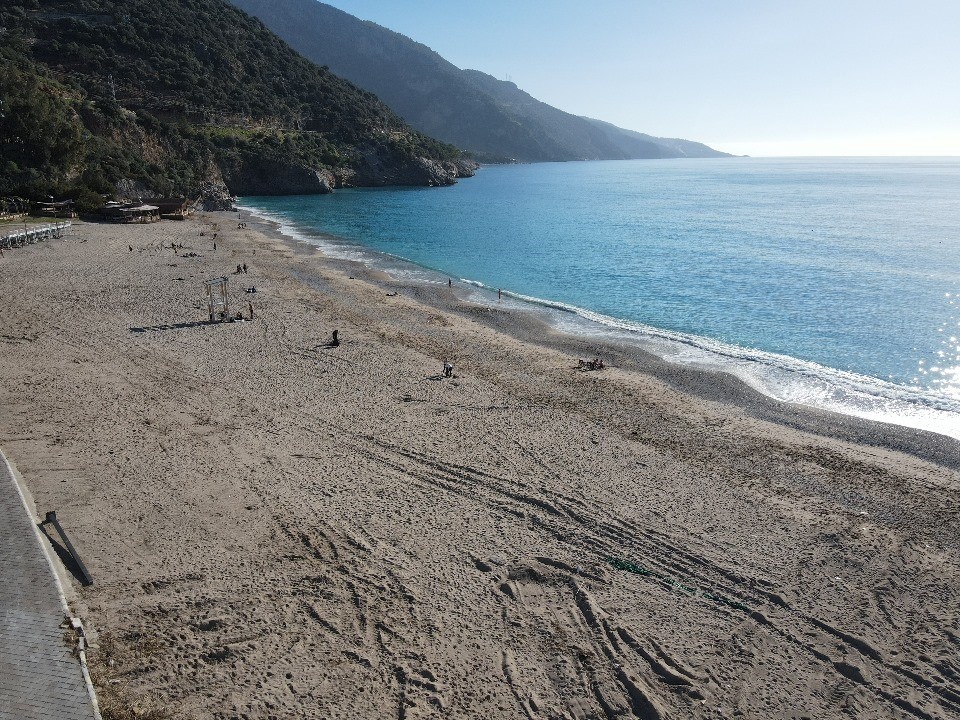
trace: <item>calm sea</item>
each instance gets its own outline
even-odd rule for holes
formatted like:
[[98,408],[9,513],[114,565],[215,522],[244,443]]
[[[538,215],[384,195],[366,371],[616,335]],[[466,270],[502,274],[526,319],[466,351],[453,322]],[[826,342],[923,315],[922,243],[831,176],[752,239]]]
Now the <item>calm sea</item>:
[[567,163],[488,167],[454,187],[346,190],[327,196],[243,198],[242,205],[281,222],[294,235],[335,255],[361,259],[403,277],[445,283],[448,276],[470,287],[477,302],[496,302],[496,288],[504,288],[506,302],[553,314],[553,322],[571,332],[617,335],[678,361],[728,370],[767,394],[782,399],[960,436],[960,159],[844,159],[726,159]]

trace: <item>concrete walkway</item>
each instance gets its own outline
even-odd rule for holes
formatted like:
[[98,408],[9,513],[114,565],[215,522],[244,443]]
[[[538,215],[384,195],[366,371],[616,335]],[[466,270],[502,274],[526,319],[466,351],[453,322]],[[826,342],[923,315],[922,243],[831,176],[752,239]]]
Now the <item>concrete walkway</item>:
[[0,720],[60,719],[65,720],[97,720],[98,716],[88,691],[80,663],[64,640],[68,610],[59,585],[46,555],[32,517],[26,507],[5,458],[0,452]]

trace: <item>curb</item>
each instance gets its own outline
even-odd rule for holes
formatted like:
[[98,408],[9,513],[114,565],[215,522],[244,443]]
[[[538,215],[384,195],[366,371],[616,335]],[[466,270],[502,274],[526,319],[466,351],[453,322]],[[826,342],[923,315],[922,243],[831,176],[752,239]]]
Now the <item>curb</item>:
[[84,681],[91,703],[95,720],[102,720],[96,695],[89,672],[86,659],[86,638],[82,623],[80,619],[71,615],[62,583],[46,541],[39,529],[34,512],[31,508],[23,488],[21,477],[5,454],[0,449],[0,455],[12,479],[24,509],[31,521],[37,541],[46,559],[49,570],[53,577],[62,609],[70,624],[78,634],[78,640],[76,650],[80,663]]

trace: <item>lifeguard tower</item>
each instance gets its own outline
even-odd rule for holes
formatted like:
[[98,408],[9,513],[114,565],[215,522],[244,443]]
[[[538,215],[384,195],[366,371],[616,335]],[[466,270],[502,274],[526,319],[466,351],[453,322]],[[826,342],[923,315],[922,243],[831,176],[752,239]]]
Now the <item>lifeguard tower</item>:
[[220,321],[224,321],[229,318],[229,314],[227,288],[227,276],[220,277],[208,280],[204,282],[210,322]]

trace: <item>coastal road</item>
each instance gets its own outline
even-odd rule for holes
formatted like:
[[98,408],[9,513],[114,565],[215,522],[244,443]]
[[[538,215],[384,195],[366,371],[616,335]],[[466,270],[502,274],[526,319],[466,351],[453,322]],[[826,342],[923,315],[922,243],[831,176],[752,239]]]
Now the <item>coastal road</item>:
[[81,666],[65,640],[68,624],[68,610],[34,524],[34,519],[28,511],[5,457],[0,452],[0,720],[94,720],[98,718],[85,682]]

